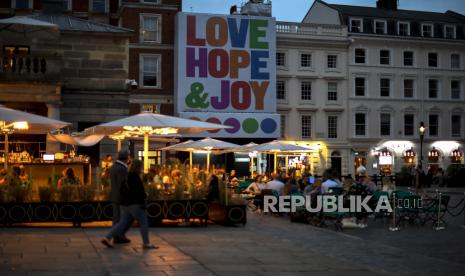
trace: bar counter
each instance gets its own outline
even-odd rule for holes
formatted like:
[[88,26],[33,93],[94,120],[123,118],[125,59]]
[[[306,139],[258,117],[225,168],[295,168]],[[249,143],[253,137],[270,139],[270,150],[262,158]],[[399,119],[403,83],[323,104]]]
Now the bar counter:
[[80,180],[82,184],[91,183],[91,164],[88,162],[36,162],[29,163],[21,162],[19,163],[9,163],[9,167],[17,165],[22,165],[25,167],[25,171],[29,176],[32,180],[32,191],[33,197],[38,196],[38,187],[45,186],[48,184],[48,180],[52,177],[52,173],[62,175],[63,171],[68,168],[72,168],[75,174]]

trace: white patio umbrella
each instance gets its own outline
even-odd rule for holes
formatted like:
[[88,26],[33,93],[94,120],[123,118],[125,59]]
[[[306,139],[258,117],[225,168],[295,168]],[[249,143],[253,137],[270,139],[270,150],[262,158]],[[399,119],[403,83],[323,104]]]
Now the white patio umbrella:
[[[162,148],[162,150],[167,151],[173,150],[176,151],[176,150],[182,148],[180,149],[185,148],[185,146],[195,141],[189,139],[189,140],[176,144]],[[192,153],[193,151],[189,151],[189,170],[192,171],[192,165],[193,167],[192,160],[193,162]]]
[[0,128],[1,132],[5,135],[5,169],[8,165],[8,134],[14,133],[37,134],[46,134],[53,130],[62,128],[70,124],[69,123],[33,114],[12,109],[0,105]]
[[[194,141],[191,142],[187,141],[183,143],[167,147],[161,150],[168,150],[183,151],[190,152],[190,160],[192,160],[192,152],[196,150],[202,150],[207,151],[207,160],[206,164],[207,168],[207,172],[209,171],[210,161],[210,155],[212,150],[218,150],[218,151],[241,147],[239,145],[215,139],[209,138],[205,138],[200,140]],[[190,161],[190,165],[192,166],[192,161]]]
[[146,112],[144,112],[121,119],[102,124],[86,129],[83,133],[90,134],[100,134],[111,135],[120,131],[124,131],[131,135],[144,135],[144,172],[148,172],[149,167],[148,160],[148,143],[150,135],[171,135],[185,133],[195,133],[210,130],[231,128],[227,126],[182,118],[158,114]]
[[25,37],[31,36],[36,37],[41,37],[48,38],[56,36],[58,32],[58,25],[39,20],[26,16],[15,16],[10,18],[0,19],[0,33],[8,32],[21,35]]
[[[305,152],[310,150],[307,148],[291,144],[288,142],[279,140],[275,140],[270,142],[265,143],[255,146],[248,148],[252,151],[270,153],[274,155],[274,172],[278,171],[277,170],[277,156],[278,152]],[[287,170],[287,163],[286,165],[286,172]],[[287,157],[286,155],[286,159],[287,161]]]

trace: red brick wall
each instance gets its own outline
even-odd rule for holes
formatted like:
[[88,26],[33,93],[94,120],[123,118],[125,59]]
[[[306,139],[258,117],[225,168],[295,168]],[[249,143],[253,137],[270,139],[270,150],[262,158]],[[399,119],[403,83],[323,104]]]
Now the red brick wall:
[[33,3],[33,8],[36,9],[42,9],[42,0],[34,0]]
[[72,1],[73,7],[73,11],[80,12],[87,12],[89,10],[88,1],[84,0],[79,0],[81,1]]
[[109,11],[112,13],[116,13],[118,11],[119,7],[119,0],[110,0],[110,4]]
[[11,1],[0,1],[0,8],[11,8]]
[[130,39],[130,43],[139,43],[139,35],[140,15],[141,13],[158,14],[162,16],[162,44],[174,44],[174,30],[175,16],[177,11],[158,9],[130,8],[125,8],[121,16],[122,20],[122,27],[131,29],[135,31],[134,36]]

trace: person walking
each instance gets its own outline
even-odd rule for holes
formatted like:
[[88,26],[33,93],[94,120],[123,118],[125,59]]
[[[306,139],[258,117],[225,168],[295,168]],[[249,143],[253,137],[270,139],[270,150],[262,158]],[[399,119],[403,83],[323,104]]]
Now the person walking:
[[156,249],[159,247],[150,243],[148,227],[148,219],[146,213],[146,193],[144,189],[143,183],[140,175],[142,171],[142,162],[139,160],[133,160],[129,168],[127,182],[122,184],[120,205],[121,211],[121,220],[115,225],[114,225],[107,235],[102,239],[102,243],[109,248],[114,247],[111,243],[112,238],[122,235],[123,231],[127,230],[131,225],[134,219],[138,221],[140,225],[140,232],[142,237],[144,249]]
[[[129,159],[129,151],[123,150],[118,153],[117,161],[114,164],[110,169],[110,179],[111,183],[110,198],[113,208],[113,212],[112,227],[118,224],[120,220],[121,216],[120,204],[121,202],[121,188],[123,185],[127,185],[128,171],[128,167],[127,163]],[[114,243],[128,243],[131,241],[124,236],[130,226],[129,224],[123,231],[121,231],[120,236],[114,236]]]

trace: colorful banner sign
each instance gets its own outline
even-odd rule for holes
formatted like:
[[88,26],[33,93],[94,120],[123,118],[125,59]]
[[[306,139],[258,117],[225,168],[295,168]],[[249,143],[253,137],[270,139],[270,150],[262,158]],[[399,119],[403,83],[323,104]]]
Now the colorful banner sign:
[[[230,123],[235,120],[234,125],[246,126],[250,124],[250,120],[245,122],[252,114],[258,124],[265,120],[265,125],[271,120],[276,128],[265,137],[279,137],[279,116],[276,112],[276,79],[275,56],[276,47],[275,20],[269,17],[256,17],[236,15],[221,15],[186,13],[177,13],[176,59],[177,66],[176,83],[176,92],[177,112],[183,117],[195,117],[201,119],[215,118],[220,121]],[[254,134],[238,130],[234,132],[229,132],[227,137],[258,137],[259,131]],[[219,137],[223,131],[213,133],[209,136]]]
[[181,112],[179,116],[186,118],[214,123],[222,124],[230,126],[232,128],[221,130],[216,130],[195,134],[190,134],[191,137],[221,137],[225,138],[234,137],[241,137],[246,138],[250,137],[261,138],[275,138],[280,136],[280,127],[278,123],[280,119],[280,114],[258,113],[220,113],[198,112]]

